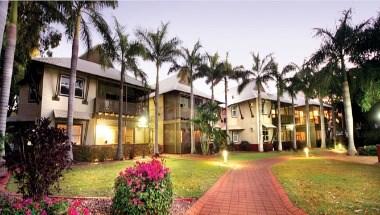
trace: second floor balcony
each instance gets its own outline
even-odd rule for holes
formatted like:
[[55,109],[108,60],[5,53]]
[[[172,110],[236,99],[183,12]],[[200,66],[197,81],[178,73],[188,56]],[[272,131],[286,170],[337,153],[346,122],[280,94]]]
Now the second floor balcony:
[[[99,97],[95,99],[95,106],[94,104],[95,109],[95,113],[102,113],[119,114],[119,102],[118,100],[114,100],[102,98],[100,98]],[[143,107],[143,103],[129,102],[128,103],[124,102],[123,103],[123,115],[127,115],[136,116],[142,113],[144,108]]]
[[[292,124],[292,121],[293,115],[281,115],[281,124]],[[276,115],[273,119],[272,117],[272,124],[277,125],[278,121],[278,117]]]

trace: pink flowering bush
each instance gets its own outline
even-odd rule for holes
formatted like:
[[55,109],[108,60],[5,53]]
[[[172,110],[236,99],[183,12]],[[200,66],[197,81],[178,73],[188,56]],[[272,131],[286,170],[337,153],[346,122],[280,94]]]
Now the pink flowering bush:
[[149,162],[136,162],[135,166],[124,169],[126,170],[121,171],[115,182],[115,195],[112,204],[112,214],[118,215],[131,214],[168,214],[172,203],[173,195],[172,186],[169,169],[165,167],[159,160],[154,159]]
[[48,197],[44,197],[42,201],[34,201],[30,198],[22,200],[7,200],[4,198],[0,198],[0,214],[5,215],[90,215],[89,210],[83,206],[81,202],[77,200],[70,203],[67,201],[57,199],[53,199]]

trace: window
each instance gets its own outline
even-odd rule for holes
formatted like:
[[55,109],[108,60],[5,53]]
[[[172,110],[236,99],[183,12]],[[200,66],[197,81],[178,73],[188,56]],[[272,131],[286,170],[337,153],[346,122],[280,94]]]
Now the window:
[[267,128],[265,127],[263,127],[262,136],[263,134],[263,140],[264,142],[269,141],[269,133]]
[[[73,129],[72,133],[73,139],[74,144],[79,145],[81,145],[82,131],[82,125],[73,125]],[[57,124],[57,128],[60,128],[66,130],[67,126],[66,124]]]
[[237,117],[237,105],[233,105],[232,107],[231,105],[231,116],[233,117]]
[[233,131],[232,138],[234,143],[237,143],[239,141],[239,137],[238,133],[234,132]]
[[[61,75],[60,80],[60,95],[63,95],[68,96],[69,94],[69,87],[70,77],[68,76]],[[78,78],[77,78],[75,86],[75,97],[83,98],[84,96],[84,79]]]
[[28,102],[31,103],[37,103],[38,101],[38,89],[34,88],[33,89],[30,85],[29,87],[28,96]]

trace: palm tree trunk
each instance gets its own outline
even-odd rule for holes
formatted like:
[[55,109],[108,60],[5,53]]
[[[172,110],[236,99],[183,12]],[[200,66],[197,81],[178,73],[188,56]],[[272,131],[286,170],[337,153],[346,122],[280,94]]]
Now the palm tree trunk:
[[0,109],[0,139],[1,139],[0,144],[0,177],[4,177],[8,170],[5,167],[5,161],[2,156],[5,156],[5,149],[3,140],[1,138],[5,136],[7,115],[9,98],[12,77],[13,71],[14,55],[16,46],[17,36],[17,19],[18,13],[17,15],[18,2],[14,0],[11,4],[11,16],[10,21],[7,27],[6,38],[7,44],[4,56],[2,77],[1,81],[2,81],[1,85]]
[[320,123],[321,131],[320,129],[321,135],[320,135],[321,137],[321,148],[326,148],[326,133],[325,129],[324,114],[323,101],[321,96],[319,96],[320,110]]
[[211,97],[213,103],[214,101],[214,84],[212,80],[211,85],[211,95],[212,93]]
[[[117,160],[122,160],[123,158],[123,140],[122,142],[123,136],[123,99],[124,89],[125,73],[124,60],[122,60],[121,70],[120,85],[119,107],[118,124],[118,143],[116,156]],[[127,100],[126,98],[126,102],[127,104]]]
[[310,121],[309,104],[309,99],[306,95],[305,98],[305,103],[306,121],[305,119],[306,123],[306,144],[308,148],[311,148],[310,131]]
[[332,124],[333,128],[332,126],[332,135],[334,146],[335,149],[336,143],[336,122],[335,107],[333,103],[332,104],[332,122],[333,120]]
[[195,142],[194,137],[194,125],[193,121],[194,117],[194,101],[193,84],[192,76],[191,74],[190,81],[190,91],[191,89],[190,98],[190,132],[191,150],[191,154],[195,154],[196,152]]
[[348,82],[347,73],[345,69],[344,59],[345,58],[341,59],[341,66],[344,74],[343,91],[343,98],[344,104],[346,125],[348,133],[348,154],[351,156],[356,155],[357,153],[355,146],[354,139],[354,125],[352,112],[352,108],[350,95],[350,91]]
[[292,97],[292,113],[293,117],[292,115],[293,131],[293,149],[296,150],[297,150],[296,134],[296,127],[295,112],[294,97]]
[[160,65],[156,64],[156,81],[155,98],[155,132],[154,149],[154,153],[155,155],[159,155],[158,138],[158,120],[159,96],[159,66]]
[[8,8],[8,0],[4,0],[6,1],[0,1],[0,45],[4,44],[3,43],[3,35],[6,23],[7,14]]
[[258,107],[258,130],[257,128],[258,132],[259,148],[259,152],[263,152],[264,151],[263,147],[263,143],[262,126],[262,121],[261,114],[262,116],[261,111],[262,113],[261,106],[261,100],[260,85],[258,88],[258,103],[257,101]]
[[74,34],[72,46],[71,67],[71,69],[69,87],[68,109],[67,116],[67,131],[68,139],[67,143],[70,145],[70,149],[68,153],[68,159],[73,160],[72,144],[73,140],[72,132],[73,130],[73,121],[74,103],[75,93],[76,77],[79,47],[80,22],[81,18],[80,11],[76,18],[76,20]]
[[228,108],[227,100],[228,94],[227,96],[228,88],[228,81],[226,77],[224,77],[225,85],[224,94],[225,92],[225,118],[226,134],[227,134],[226,137],[226,142],[227,146],[229,144],[228,139],[229,139],[228,136],[229,132],[228,127],[228,112],[227,108]]
[[281,130],[282,132],[281,123],[281,110],[280,97],[279,90],[278,88],[277,97],[277,109],[278,125],[278,135],[277,133],[278,139],[278,151],[282,151],[282,143]]

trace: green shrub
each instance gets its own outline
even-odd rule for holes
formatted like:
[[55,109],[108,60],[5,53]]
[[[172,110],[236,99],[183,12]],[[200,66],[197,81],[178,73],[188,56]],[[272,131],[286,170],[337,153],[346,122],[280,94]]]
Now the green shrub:
[[112,201],[112,214],[116,215],[133,214],[155,214],[159,215],[164,214],[169,214],[169,213],[173,198],[172,183],[170,177],[169,170],[163,166],[160,161],[154,159],[150,162],[146,163],[137,162],[135,166],[128,168],[121,172],[119,177],[117,177],[115,184],[115,195]]
[[376,145],[368,145],[370,146],[359,147],[358,150],[359,155],[370,156],[377,156],[377,149]]

